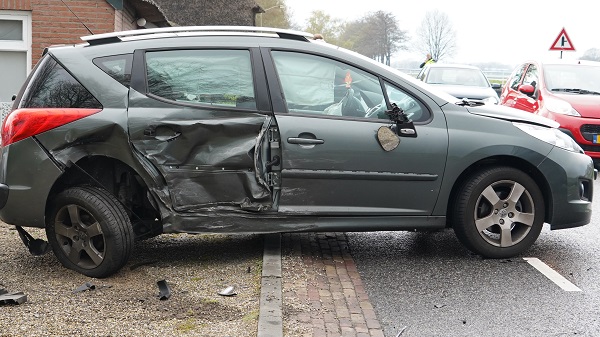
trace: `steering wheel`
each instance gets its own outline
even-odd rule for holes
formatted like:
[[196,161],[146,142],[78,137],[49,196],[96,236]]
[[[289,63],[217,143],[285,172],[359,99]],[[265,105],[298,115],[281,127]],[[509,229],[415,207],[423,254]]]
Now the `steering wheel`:
[[369,97],[365,94],[363,90],[360,90],[359,93],[361,97],[368,107],[372,108],[375,105]]
[[368,109],[365,114],[365,118],[379,118],[379,114],[385,111],[387,107],[385,100],[385,99],[382,102]]

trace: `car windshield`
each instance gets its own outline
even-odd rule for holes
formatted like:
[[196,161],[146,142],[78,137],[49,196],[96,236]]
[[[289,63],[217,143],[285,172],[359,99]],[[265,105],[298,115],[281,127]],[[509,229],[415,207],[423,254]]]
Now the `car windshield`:
[[483,74],[479,69],[450,67],[436,67],[430,69],[429,74],[427,77],[426,82],[430,84],[459,85],[481,87],[487,87],[489,86],[488,82]]
[[574,64],[570,65],[564,64],[559,65],[546,65],[544,69],[545,83],[548,90],[558,92],[566,92],[576,94],[598,94],[600,91],[600,66],[584,65]]

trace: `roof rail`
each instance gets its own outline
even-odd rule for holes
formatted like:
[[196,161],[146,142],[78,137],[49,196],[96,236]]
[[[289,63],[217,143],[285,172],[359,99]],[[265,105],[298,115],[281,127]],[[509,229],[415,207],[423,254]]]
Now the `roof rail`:
[[182,27],[172,27],[144,29],[114,32],[94,35],[84,36],[80,38],[91,45],[95,45],[122,41],[123,38],[134,37],[141,37],[148,36],[150,39],[152,34],[169,33],[177,35],[177,33],[208,32],[216,33],[223,32],[258,33],[269,33],[276,34],[281,38],[293,39],[306,41],[309,39],[314,39],[314,35],[310,33],[284,29],[268,27],[240,26],[186,26]]

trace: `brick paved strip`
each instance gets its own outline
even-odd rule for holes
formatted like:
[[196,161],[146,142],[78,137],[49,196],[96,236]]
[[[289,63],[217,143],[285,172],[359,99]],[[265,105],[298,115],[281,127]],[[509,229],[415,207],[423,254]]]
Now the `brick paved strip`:
[[288,233],[282,235],[282,272],[284,336],[360,336],[383,337],[383,331],[366,293],[361,279],[349,250],[346,233]]

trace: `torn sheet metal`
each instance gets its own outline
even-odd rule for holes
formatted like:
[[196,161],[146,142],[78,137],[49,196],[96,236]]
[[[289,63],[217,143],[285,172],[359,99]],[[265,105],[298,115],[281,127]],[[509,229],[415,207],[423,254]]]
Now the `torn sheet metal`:
[[26,295],[22,292],[16,292],[10,293],[6,290],[4,289],[0,289],[0,305],[7,305],[14,304],[19,305],[26,302],[27,300],[27,295]]
[[[256,151],[265,151],[257,148],[257,144],[261,144],[271,117],[259,114],[228,112],[229,113],[204,111],[178,107],[174,109],[157,109],[158,120],[147,120],[139,125],[131,125],[131,141],[135,149],[141,153],[144,159],[150,162],[160,171],[168,187],[172,200],[172,208],[177,211],[188,213],[204,212],[209,208],[239,209],[257,211],[272,208],[271,192],[268,185],[256,177],[257,168],[265,165],[261,163],[256,164]],[[260,156],[259,160],[264,161],[269,160]]]
[[166,281],[167,280],[161,280],[157,282],[157,283],[159,290],[159,294],[158,296],[160,300],[166,300],[170,298],[171,294],[171,290],[169,286]]

